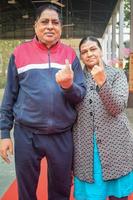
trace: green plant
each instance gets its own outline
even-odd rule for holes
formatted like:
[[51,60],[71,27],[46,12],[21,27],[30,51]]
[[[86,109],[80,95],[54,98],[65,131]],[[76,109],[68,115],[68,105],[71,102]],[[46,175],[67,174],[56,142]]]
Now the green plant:
[[126,71],[130,70],[129,69],[129,62],[131,50],[130,48],[123,48],[123,53],[125,62],[124,69]]
[[6,76],[0,76],[0,89],[4,88],[6,83]]

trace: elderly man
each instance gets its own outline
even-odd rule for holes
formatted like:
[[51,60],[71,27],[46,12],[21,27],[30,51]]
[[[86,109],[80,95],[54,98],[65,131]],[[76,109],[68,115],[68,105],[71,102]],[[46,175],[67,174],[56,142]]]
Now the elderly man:
[[78,59],[73,49],[65,45],[60,42],[61,32],[61,22],[60,15],[56,7],[50,4],[38,8],[34,27],[35,29],[35,36],[33,40],[26,42],[15,48],[9,62],[7,83],[1,107],[1,133],[2,143],[0,151],[1,156],[8,164],[9,162],[8,153],[13,153],[13,145],[10,136],[10,131],[14,124],[15,157],[16,172],[18,185],[19,200],[37,200],[36,192],[40,170],[40,163],[42,158],[46,157],[48,165],[48,200],[69,200],[71,183],[71,170],[73,150],[73,146],[71,130],[77,115],[75,109],[75,105],[83,99],[86,90],[84,83],[82,70]]

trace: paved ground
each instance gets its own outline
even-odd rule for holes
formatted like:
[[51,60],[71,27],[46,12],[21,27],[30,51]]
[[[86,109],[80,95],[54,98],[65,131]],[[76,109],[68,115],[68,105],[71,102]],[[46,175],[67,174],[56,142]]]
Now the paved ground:
[[133,130],[133,108],[128,108],[127,111],[127,115],[132,127]]
[[[15,178],[15,174],[14,163],[13,158],[11,164],[7,165],[9,164],[4,163],[4,161],[2,161],[1,157],[0,160],[0,196],[2,196],[2,195],[6,190]],[[127,115],[131,124],[133,130],[133,108],[128,108],[127,111]]]

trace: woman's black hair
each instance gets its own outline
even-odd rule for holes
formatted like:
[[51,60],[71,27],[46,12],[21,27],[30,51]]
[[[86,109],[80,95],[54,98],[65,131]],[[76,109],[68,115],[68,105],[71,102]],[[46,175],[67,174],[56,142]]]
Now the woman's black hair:
[[99,41],[96,37],[92,36],[88,36],[86,37],[85,37],[80,41],[79,46],[79,50],[80,52],[81,45],[87,42],[88,41],[93,41],[97,43],[98,47],[102,50],[102,47]]
[[39,19],[43,11],[48,10],[52,10],[56,12],[57,12],[58,16],[59,16],[59,20],[62,21],[60,11],[57,7],[50,3],[47,3],[37,8],[35,17],[35,21]]

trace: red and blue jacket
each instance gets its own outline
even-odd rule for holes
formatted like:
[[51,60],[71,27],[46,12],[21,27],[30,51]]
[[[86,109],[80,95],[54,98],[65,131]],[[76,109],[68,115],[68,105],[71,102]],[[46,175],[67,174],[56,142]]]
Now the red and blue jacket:
[[[73,124],[75,121],[77,114],[75,109],[75,105],[81,101],[85,95],[86,91],[83,74],[79,60],[76,55],[74,50],[70,47],[61,43],[60,41],[49,49],[45,45],[40,43],[35,37],[33,40],[24,43],[20,45],[16,48],[11,56],[8,68],[7,82],[3,99],[1,107],[1,117],[0,122],[1,134],[1,138],[10,138],[10,130],[12,129],[14,122],[21,124],[28,127],[33,128],[40,130],[45,134],[55,133],[59,133],[64,132],[71,129]],[[55,75],[58,70],[62,69],[65,65],[65,59],[68,59],[74,72],[74,81],[72,87],[66,90],[64,90],[56,83],[55,79]]]

